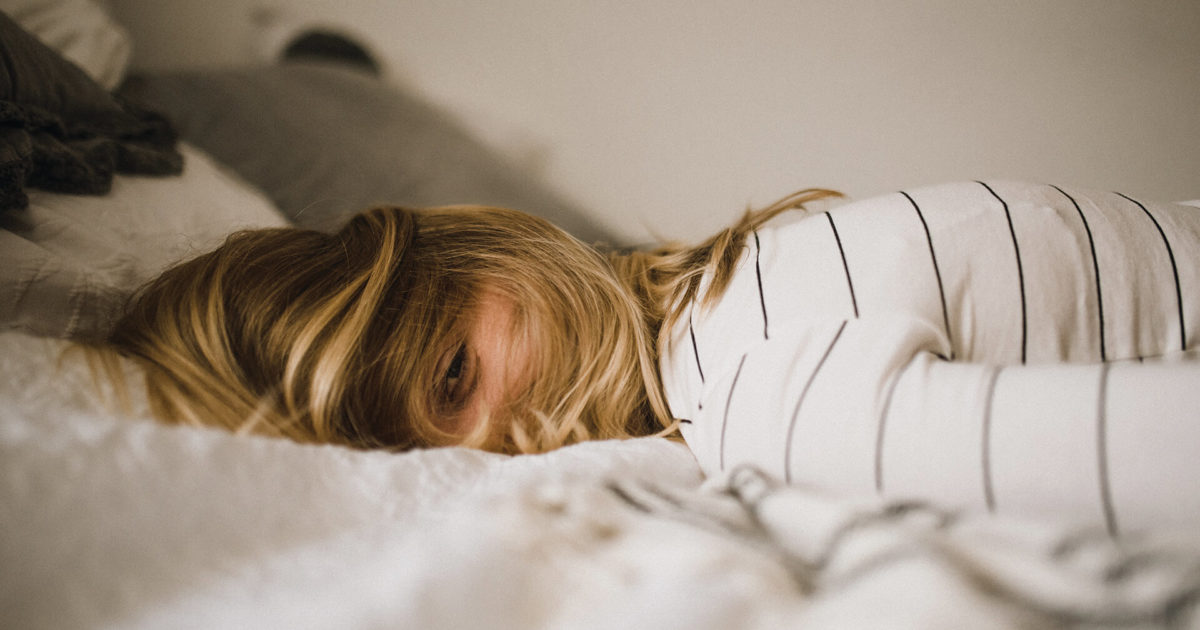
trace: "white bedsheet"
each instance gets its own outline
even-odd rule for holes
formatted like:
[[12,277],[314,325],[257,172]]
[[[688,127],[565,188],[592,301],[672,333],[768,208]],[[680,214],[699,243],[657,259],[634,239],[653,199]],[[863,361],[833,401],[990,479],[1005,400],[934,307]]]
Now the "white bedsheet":
[[1200,553],[1194,541],[1145,537],[1115,544],[1102,533],[949,514],[932,507],[818,495],[797,487],[785,488],[748,469],[705,483],[685,446],[659,439],[588,443],[541,456],[507,457],[454,448],[397,454],[359,452],[157,424],[103,410],[83,366],[71,359],[55,369],[61,344],[9,332],[0,336],[0,600],[7,628],[652,628],[1053,627],[1078,622],[1081,627],[1198,627],[1192,609],[1200,595]]

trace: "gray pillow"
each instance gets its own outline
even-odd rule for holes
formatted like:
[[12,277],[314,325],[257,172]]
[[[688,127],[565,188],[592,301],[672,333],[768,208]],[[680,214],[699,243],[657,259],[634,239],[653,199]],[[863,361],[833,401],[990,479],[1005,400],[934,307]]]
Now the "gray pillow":
[[579,210],[476,141],[446,114],[415,96],[352,67],[330,63],[294,62],[264,67],[135,75],[120,89],[123,94],[167,115],[186,140],[200,147],[265,192],[290,219],[302,226],[330,230],[357,212],[374,204],[385,203],[417,207],[465,203],[517,208],[548,219],[586,242],[614,241],[609,234]]

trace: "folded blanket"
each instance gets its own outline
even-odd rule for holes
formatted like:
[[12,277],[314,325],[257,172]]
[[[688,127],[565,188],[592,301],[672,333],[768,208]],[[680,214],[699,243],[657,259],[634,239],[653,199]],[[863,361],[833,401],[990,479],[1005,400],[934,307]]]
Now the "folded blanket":
[[109,190],[114,172],[145,174],[179,174],[182,169],[182,159],[176,148],[176,134],[165,119],[106,92],[78,68],[39,41],[4,14],[0,12],[0,212],[27,206],[26,187],[76,194],[103,194]]

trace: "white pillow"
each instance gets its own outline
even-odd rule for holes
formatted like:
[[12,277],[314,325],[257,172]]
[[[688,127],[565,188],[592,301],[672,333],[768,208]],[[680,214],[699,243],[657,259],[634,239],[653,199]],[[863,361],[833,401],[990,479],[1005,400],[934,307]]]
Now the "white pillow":
[[3,0],[1,8],[15,21],[45,44],[82,69],[95,81],[110,91],[115,89],[124,78],[132,53],[131,39],[126,30],[110,18],[105,9],[91,0]]
[[85,338],[102,336],[118,314],[127,294],[171,264],[214,248],[229,233],[244,228],[285,226],[286,220],[263,195],[192,146],[180,144],[186,167],[178,177],[151,177],[115,176],[111,193],[104,196],[67,195],[31,190],[29,208],[0,214],[0,330],[19,330],[43,336]]

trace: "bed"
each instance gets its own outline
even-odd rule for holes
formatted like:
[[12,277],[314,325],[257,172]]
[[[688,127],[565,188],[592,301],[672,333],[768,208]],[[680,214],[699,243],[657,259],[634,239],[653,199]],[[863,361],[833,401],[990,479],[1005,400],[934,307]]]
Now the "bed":
[[[511,457],[453,448],[394,453],[361,452],[150,421],[134,366],[125,366],[132,392],[123,405],[112,388],[98,383],[74,342],[102,337],[128,293],[169,263],[206,250],[237,229],[289,225],[323,228],[374,201],[418,205],[464,201],[515,206],[543,214],[588,241],[610,238],[588,216],[482,146],[434,106],[371,75],[369,66],[326,58],[233,69],[124,77],[129,45],[119,27],[85,1],[66,17],[29,1],[4,6],[19,22],[4,22],[9,102],[19,102],[22,54],[40,59],[39,80],[66,81],[106,108],[137,113],[135,126],[85,129],[65,141],[44,118],[71,121],[71,90],[59,101],[40,101],[40,122],[9,117],[5,147],[47,147],[56,134],[74,157],[99,136],[115,160],[73,183],[51,172],[42,186],[18,186],[16,204],[0,212],[0,606],[10,628],[584,628],[639,627],[704,629],[778,627],[1113,628],[1200,627],[1200,538],[1186,529],[1133,531],[1115,538],[1095,523],[989,515],[907,496],[835,493],[744,466],[706,477],[682,442],[656,438],[580,444],[543,455]],[[17,151],[3,154],[6,163],[44,168]]]

